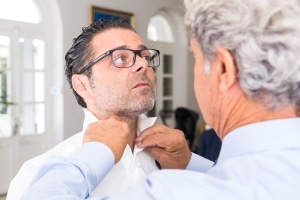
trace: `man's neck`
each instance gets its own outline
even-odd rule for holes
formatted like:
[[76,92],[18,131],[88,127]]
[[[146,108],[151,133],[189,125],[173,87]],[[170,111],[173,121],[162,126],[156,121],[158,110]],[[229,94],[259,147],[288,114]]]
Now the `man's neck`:
[[134,119],[125,118],[121,118],[122,121],[127,123],[129,127],[130,133],[129,137],[128,138],[128,142],[127,142],[130,147],[132,151],[133,152],[135,144],[135,140],[137,136],[137,124],[138,118]]
[[241,105],[241,103],[238,107],[238,111],[230,113],[231,115],[221,117],[222,120],[218,123],[224,125],[218,128],[222,127],[224,129],[218,129],[220,138],[224,138],[226,134],[238,127],[253,123],[277,119],[290,118],[297,117],[295,111],[295,110],[292,106],[283,108],[276,110],[272,110],[263,105],[262,105],[255,103],[248,103]]
[[[137,129],[138,115],[137,117],[129,116],[125,116],[121,114],[120,115],[115,113],[114,114],[120,118],[120,120],[127,123],[129,127],[130,131],[130,133],[127,144],[129,145],[132,151],[134,150],[135,142],[135,140],[137,136]],[[100,113],[92,113],[99,119],[105,119],[109,118],[112,114],[113,113],[102,112],[98,112]],[[89,108],[88,110],[90,110]]]

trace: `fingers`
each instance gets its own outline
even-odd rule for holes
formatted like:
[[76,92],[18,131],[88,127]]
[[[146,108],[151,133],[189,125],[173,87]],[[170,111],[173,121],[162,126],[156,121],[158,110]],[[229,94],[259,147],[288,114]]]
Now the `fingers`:
[[170,146],[174,143],[175,143],[180,139],[180,140],[185,137],[182,131],[175,129],[170,128],[166,126],[159,124],[157,124],[153,126],[148,128],[141,133],[140,136],[137,137],[136,142],[138,147],[141,148],[149,147],[154,146],[162,147],[166,147]]
[[191,153],[189,149],[183,132],[179,130],[170,128],[166,126],[157,124],[143,131],[140,136],[136,140],[138,148],[143,148],[155,157],[156,160],[160,163],[162,168],[167,169],[165,168],[172,169],[185,169],[190,159]]
[[144,138],[149,136],[155,134],[155,130],[157,125],[153,125],[153,126],[148,128],[141,132],[141,134],[136,138],[136,142],[141,142]]
[[187,166],[191,157],[191,153],[188,149],[180,148],[179,151],[171,151],[169,152],[159,147],[148,147],[144,149],[154,156],[157,161],[159,162],[162,169],[186,169]]
[[120,121],[119,117],[113,116],[109,118],[104,120],[100,120],[96,122],[89,124],[89,125],[86,130],[83,137],[83,143],[92,142],[98,142],[103,144],[110,148],[113,153],[115,157],[115,162],[118,162],[122,156],[122,155],[127,144],[130,131],[127,123]]
[[160,141],[161,139],[159,135],[161,134],[157,134],[153,133],[154,134],[150,134],[145,137],[141,140],[137,140],[136,145],[137,143],[137,147],[142,148],[150,147],[155,146],[160,146]]

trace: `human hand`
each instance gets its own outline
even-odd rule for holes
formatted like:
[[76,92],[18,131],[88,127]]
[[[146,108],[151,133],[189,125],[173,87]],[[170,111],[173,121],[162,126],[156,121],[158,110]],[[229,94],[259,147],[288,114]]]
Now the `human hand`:
[[191,157],[191,153],[188,146],[183,132],[177,129],[173,129],[163,125],[159,124],[155,124],[154,126],[148,128],[141,133],[139,137],[136,138],[136,143],[139,148],[144,148],[151,153],[160,164],[163,169],[186,169]]
[[115,163],[117,163],[121,158],[123,154],[125,148],[127,144],[129,133],[129,128],[127,123],[120,121],[118,117],[113,116],[108,119],[102,120],[89,124],[89,125],[86,130],[83,137],[83,144],[89,142],[97,142],[102,143],[110,148],[114,155],[115,159]]

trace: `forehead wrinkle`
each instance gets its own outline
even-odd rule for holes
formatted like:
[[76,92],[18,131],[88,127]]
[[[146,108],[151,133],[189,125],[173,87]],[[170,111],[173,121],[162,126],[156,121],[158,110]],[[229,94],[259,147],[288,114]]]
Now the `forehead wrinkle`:
[[[107,49],[100,51],[97,49],[97,40],[102,41],[104,40],[104,42],[100,42],[103,44],[100,46],[106,46],[106,45],[111,43],[111,41],[115,41],[116,39],[117,38],[113,39],[109,38],[109,36],[106,40],[102,37],[107,37],[104,35],[113,30],[110,29],[98,34],[97,36],[92,39],[92,52],[94,56],[100,55],[110,50],[119,49],[130,49],[132,48],[128,45],[127,44],[114,47],[112,47],[109,49]],[[136,35],[142,44],[138,44],[137,47],[138,50],[147,49],[147,47],[143,44],[142,40],[135,32],[131,32],[135,34],[136,34]],[[125,31],[127,31],[126,29]],[[132,37],[131,35],[130,37]],[[125,37],[124,39],[126,39]],[[100,38],[102,39],[99,39]]]

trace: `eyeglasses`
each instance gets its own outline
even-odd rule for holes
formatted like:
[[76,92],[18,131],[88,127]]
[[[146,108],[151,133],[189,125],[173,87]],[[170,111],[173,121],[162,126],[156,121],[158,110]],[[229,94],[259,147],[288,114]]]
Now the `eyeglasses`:
[[147,61],[148,67],[152,67],[154,68],[159,66],[160,64],[160,51],[155,49],[144,49],[140,50],[124,49],[114,49],[106,52],[95,59],[82,68],[77,74],[81,74],[82,73],[107,56],[110,54],[113,65],[118,68],[128,68],[134,65],[136,60],[136,55],[138,55],[146,61]]

